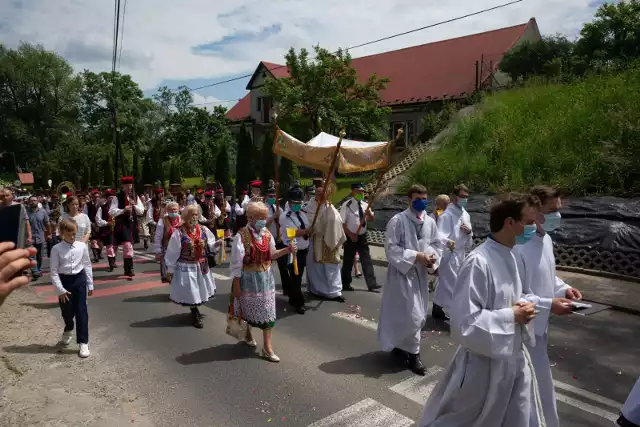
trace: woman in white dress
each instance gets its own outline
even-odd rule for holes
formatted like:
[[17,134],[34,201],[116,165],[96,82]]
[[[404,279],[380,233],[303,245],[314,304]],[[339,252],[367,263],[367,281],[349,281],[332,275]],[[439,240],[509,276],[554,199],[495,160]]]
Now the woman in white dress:
[[215,237],[208,228],[199,224],[199,211],[197,205],[188,205],[182,212],[182,224],[172,233],[165,252],[165,262],[167,273],[167,278],[171,283],[170,299],[177,304],[190,307],[194,327],[203,329],[202,316],[198,307],[206,302],[215,295],[216,286],[207,261],[208,253],[214,252],[216,241]]
[[80,203],[78,198],[74,196],[68,196],[64,203],[64,211],[60,219],[69,219],[74,221],[77,225],[77,231],[75,239],[77,241],[81,241],[85,243],[89,243],[91,232],[91,222],[88,216],[80,211]]

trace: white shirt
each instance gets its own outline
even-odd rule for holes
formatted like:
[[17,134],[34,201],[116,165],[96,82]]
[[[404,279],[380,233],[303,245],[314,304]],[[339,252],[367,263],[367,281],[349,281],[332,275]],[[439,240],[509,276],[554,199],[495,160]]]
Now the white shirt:
[[[124,209],[119,209],[118,204],[118,197],[116,196],[112,198],[109,209],[110,216],[114,217],[114,218],[125,213]],[[132,208],[136,215],[143,215],[144,211],[144,206],[138,196],[136,196],[136,204]]]
[[245,214],[245,211],[250,201],[250,199],[247,195],[243,195],[245,196],[240,204],[236,203],[234,210],[236,215],[241,216]]
[[[297,214],[294,212],[289,210],[282,213],[279,220],[280,224],[280,234],[283,244],[289,246],[290,240],[287,234],[287,228],[291,228],[302,229],[303,224],[305,229],[310,229],[311,225],[304,210],[301,209]],[[297,249],[302,250],[308,249],[310,238],[296,237],[296,243]],[[299,220],[302,219],[302,222]]]
[[88,216],[84,213],[80,213],[75,216],[71,217],[68,213],[64,213],[62,217],[64,219],[70,219],[74,221],[77,225],[77,231],[75,239],[77,241],[82,241],[86,235],[91,233],[91,222]]
[[89,257],[87,246],[84,242],[77,241],[72,244],[70,244],[65,241],[61,241],[52,248],[50,260],[50,272],[52,281],[59,296],[67,292],[63,286],[59,275],[75,275],[80,273],[84,270],[87,277],[87,284],[88,290],[93,290],[93,278],[91,261]]
[[[245,249],[241,233],[237,233],[233,238],[231,259],[230,264],[230,273],[232,278],[241,278],[244,265]],[[263,235],[268,230],[264,229],[259,232],[257,232],[249,226],[247,228],[253,235],[256,240],[261,240]],[[272,234],[270,241],[270,254],[272,258],[277,253],[275,239]],[[267,271],[271,271],[270,266]]]
[[[353,233],[356,233],[360,225],[361,221],[359,215],[358,201],[355,198],[351,197],[340,207],[340,213],[343,223],[346,224],[348,230]],[[363,213],[365,218],[368,205],[364,200],[361,203]],[[361,235],[365,234],[367,230],[366,221],[357,234]]]
[[[277,242],[279,236],[281,241],[281,239],[279,227],[276,224],[276,219],[279,223],[281,214],[284,212],[280,207],[280,209],[274,205],[268,205],[268,215],[267,220],[273,220],[269,226],[269,230]],[[274,218],[277,213],[278,217]]]

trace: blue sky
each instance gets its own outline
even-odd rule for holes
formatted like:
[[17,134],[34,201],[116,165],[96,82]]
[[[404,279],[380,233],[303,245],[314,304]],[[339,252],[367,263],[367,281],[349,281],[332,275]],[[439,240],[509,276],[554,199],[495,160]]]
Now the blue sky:
[[[131,74],[147,95],[154,93],[157,87],[164,85],[174,88],[184,84],[192,88],[252,73],[260,60],[283,64],[283,56],[289,48],[311,48],[316,43],[331,50],[358,44],[501,4],[505,0],[459,0],[455,2],[443,2],[439,0],[383,0],[238,0],[231,2],[203,0],[129,0],[127,4],[121,66],[121,72]],[[111,68],[113,2],[102,0],[11,0],[0,5],[0,40],[10,47],[15,47],[22,41],[41,44],[65,57],[78,70],[105,71]],[[602,0],[526,0],[513,6],[352,51],[352,55],[356,57],[524,23],[534,16],[543,34],[560,34],[575,37],[584,23],[590,20]],[[248,78],[196,91],[193,103],[215,102],[243,97]]]

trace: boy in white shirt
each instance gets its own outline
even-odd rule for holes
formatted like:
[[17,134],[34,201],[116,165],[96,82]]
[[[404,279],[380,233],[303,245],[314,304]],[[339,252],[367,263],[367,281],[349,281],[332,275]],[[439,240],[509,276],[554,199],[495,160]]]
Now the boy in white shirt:
[[71,219],[62,219],[59,225],[59,230],[62,240],[52,248],[50,262],[51,278],[59,297],[59,302],[65,326],[61,341],[62,345],[69,345],[72,340],[72,332],[74,328],[74,317],[76,324],[76,335],[79,346],[79,356],[85,358],[90,355],[88,343],[88,320],[87,297],[93,295],[93,282],[92,267],[87,246],[84,242],[74,240],[77,232],[77,224]]

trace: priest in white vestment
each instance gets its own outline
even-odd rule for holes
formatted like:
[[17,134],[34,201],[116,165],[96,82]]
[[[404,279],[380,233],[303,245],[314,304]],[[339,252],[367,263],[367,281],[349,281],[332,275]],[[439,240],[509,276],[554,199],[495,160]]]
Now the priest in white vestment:
[[[572,288],[556,276],[556,266],[552,240],[548,234],[560,226],[561,196],[556,190],[542,185],[532,188],[532,195],[538,198],[541,204],[537,217],[537,232],[523,235],[522,241],[513,250],[524,291],[536,296],[536,305],[540,312],[532,323],[535,334],[535,345],[528,347],[532,360],[537,379],[547,427],[560,427],[555,394],[548,352],[548,324],[549,314],[564,315],[571,313],[571,299],[581,299],[583,295],[576,289]],[[537,413],[532,410],[532,423],[537,422]]]
[[377,332],[378,338],[384,351],[391,351],[416,374],[425,376],[425,368],[420,359],[420,351],[421,331],[426,322],[429,296],[428,286],[429,276],[437,267],[441,252],[440,241],[435,221],[427,215],[427,189],[420,185],[414,185],[407,191],[411,206],[406,210],[396,215],[387,223],[385,253],[389,263],[387,271],[386,283],[381,300],[380,319]]
[[530,424],[531,410],[542,411],[536,385],[525,344],[533,336],[526,324],[535,318],[535,303],[525,301],[515,259],[511,251],[516,242],[516,237],[524,234],[526,228],[535,227],[536,209],[532,197],[520,197],[502,201],[493,206],[490,213],[491,236],[464,260],[458,274],[456,285],[456,297],[451,301],[451,336],[460,345],[442,380],[437,384],[425,406],[420,423],[420,427],[542,427]]
[[[307,279],[309,292],[319,297],[341,302],[345,301],[342,290],[340,255],[339,251],[346,239],[340,214],[334,206],[326,201],[324,187],[316,187],[316,197],[306,205],[315,211],[319,210],[313,229],[309,251],[307,255]],[[311,225],[315,216],[311,216],[307,213]]]
[[621,412],[619,419],[617,421],[617,425],[624,427],[640,427],[640,377],[636,383],[627,399],[626,400]]
[[454,188],[452,203],[448,204],[446,210],[438,217],[437,226],[446,247],[444,251],[438,272],[438,280],[434,297],[432,318],[442,320],[448,320],[448,316],[444,313],[443,308],[450,309],[451,303],[455,293],[454,287],[458,270],[467,253],[471,250],[473,243],[472,227],[469,214],[465,209],[469,194],[467,187],[461,184]]

